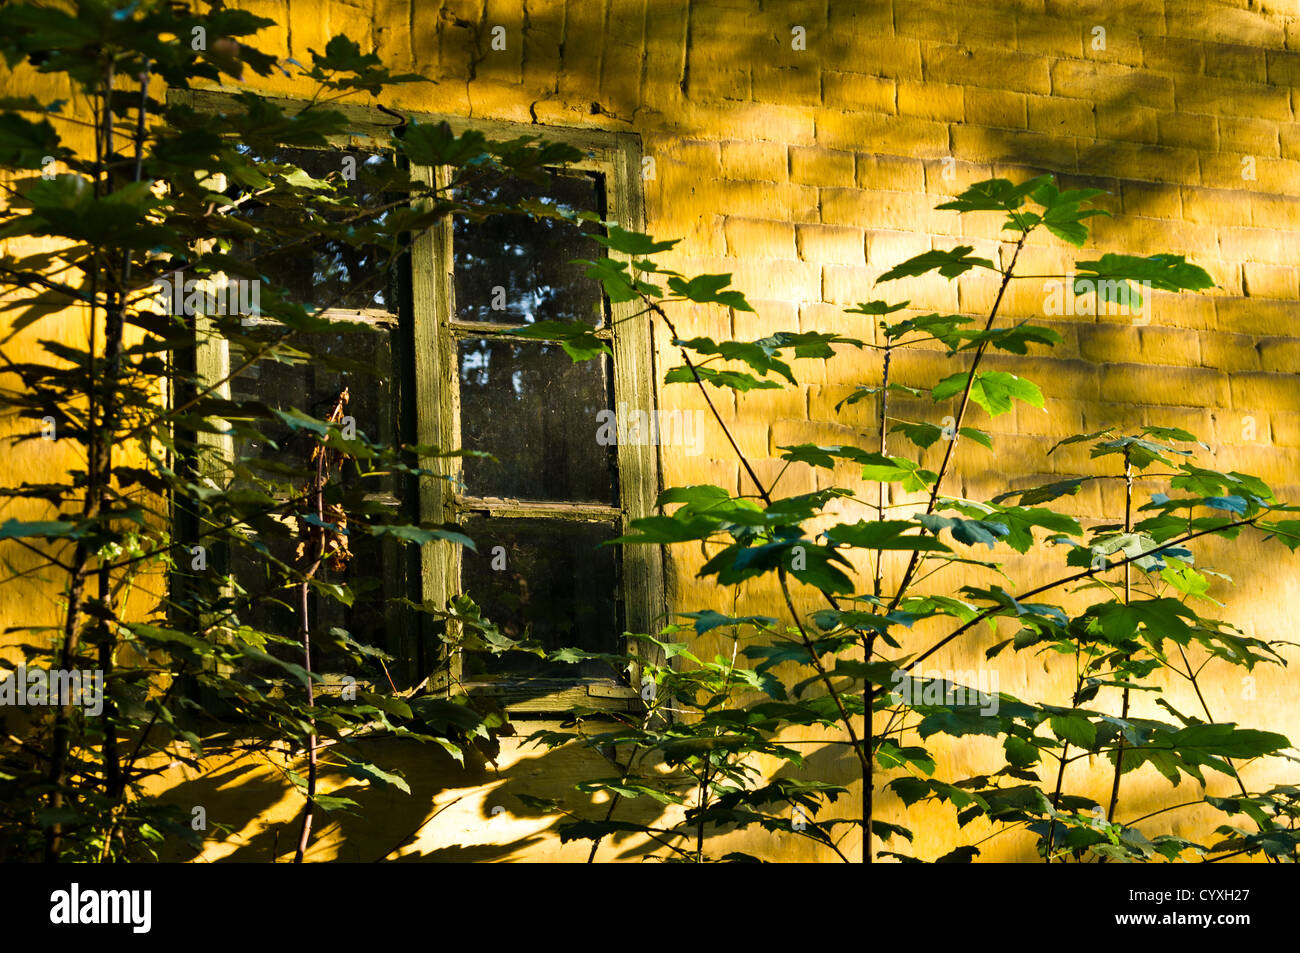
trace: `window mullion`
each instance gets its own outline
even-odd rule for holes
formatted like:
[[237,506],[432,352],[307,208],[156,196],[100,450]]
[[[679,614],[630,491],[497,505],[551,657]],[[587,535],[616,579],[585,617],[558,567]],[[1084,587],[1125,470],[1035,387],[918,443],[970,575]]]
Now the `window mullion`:
[[[458,378],[451,336],[446,331],[452,308],[450,216],[415,237],[411,258],[413,334],[416,381],[415,390],[417,441],[444,450],[458,446],[455,399]],[[440,611],[457,592],[460,573],[460,555],[456,545],[440,540],[423,545],[421,552],[421,583],[423,600]],[[455,515],[450,479],[458,475],[455,457],[423,457],[419,465],[437,475],[419,477],[419,517],[422,522],[450,523]],[[451,180],[448,169],[418,166],[411,168],[412,177],[428,185],[446,187]],[[459,659],[453,655],[448,673],[451,682],[459,681]],[[418,644],[407,644],[402,658],[419,659]],[[418,639],[417,633],[403,633],[408,643]],[[454,640],[456,632],[447,632]]]

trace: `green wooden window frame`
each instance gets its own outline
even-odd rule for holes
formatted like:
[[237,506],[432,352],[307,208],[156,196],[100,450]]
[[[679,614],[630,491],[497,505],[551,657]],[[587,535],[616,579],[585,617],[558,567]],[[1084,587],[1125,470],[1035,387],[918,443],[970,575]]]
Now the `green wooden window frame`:
[[[459,377],[456,350],[459,338],[499,335],[507,325],[460,321],[454,301],[453,221],[449,218],[417,238],[410,249],[410,346],[414,356],[415,431],[418,443],[447,448],[460,447]],[[453,524],[470,515],[504,519],[537,517],[617,521],[625,531],[631,520],[652,514],[661,483],[658,447],[647,442],[616,444],[618,502],[608,505],[475,498],[462,493],[456,482],[460,476],[460,458],[426,458],[420,463],[439,477],[422,477],[418,489],[419,520]],[[640,179],[641,157],[638,137],[630,134],[457,118],[415,113],[410,117],[420,122],[446,122],[458,134],[471,127],[496,140],[538,135],[574,146],[587,156],[567,168],[598,174],[605,190],[606,218],[632,230],[644,229]],[[513,712],[541,714],[565,710],[575,704],[597,709],[634,710],[640,707],[639,672],[633,671],[627,681],[609,678],[463,680],[461,660],[452,656],[431,675],[431,688],[447,692],[466,691],[492,696]],[[637,302],[607,302],[609,322],[596,333],[611,344],[614,401],[654,412],[655,398],[652,331],[648,320],[629,320],[637,309]],[[653,632],[666,614],[663,552],[661,547],[622,547],[621,581],[625,629],[631,632]],[[442,607],[461,590],[461,550],[454,544],[440,541],[424,545],[420,557],[420,591],[426,602]],[[334,148],[382,149],[392,116],[362,107],[331,104],[348,117],[352,135],[330,140]],[[218,378],[229,372],[230,356],[224,341],[209,337],[201,342],[196,355],[200,372]],[[175,91],[171,97],[206,112],[237,108],[227,95],[214,91]],[[419,632],[405,632],[390,640],[388,650],[413,660]],[[431,184],[446,184],[451,175],[447,168],[412,167],[412,176]],[[326,317],[350,322],[387,320],[384,316],[345,309],[327,312]],[[234,451],[229,437],[203,434],[202,439],[228,459]]]

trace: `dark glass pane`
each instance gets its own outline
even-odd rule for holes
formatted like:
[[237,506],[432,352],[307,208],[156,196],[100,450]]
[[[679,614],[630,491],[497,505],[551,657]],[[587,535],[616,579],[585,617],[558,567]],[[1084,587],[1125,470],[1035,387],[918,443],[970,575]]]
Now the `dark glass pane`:
[[[250,203],[247,213],[252,220],[273,222],[292,231],[299,228],[305,241],[286,251],[274,252],[254,240],[232,250],[233,255],[255,261],[260,271],[292,300],[322,308],[353,309],[374,308],[397,312],[394,268],[386,267],[388,255],[372,250],[361,250],[339,241],[312,240],[313,223],[304,218],[300,203],[278,206]],[[367,188],[365,169],[388,162],[385,156],[353,150],[321,150],[285,148],[265,157],[272,161],[295,164],[314,179],[335,178],[341,194],[356,201],[361,208],[391,203],[399,197]],[[342,208],[329,214],[340,217],[356,215],[356,209]]]
[[[403,553],[398,543],[355,532],[347,537],[352,556],[342,572],[323,562],[314,579],[347,586],[355,597],[351,607],[309,589],[309,618],[311,627],[313,671],[329,674],[349,674],[385,682],[383,671],[372,658],[356,663],[329,632],[336,627],[348,633],[355,642],[385,650],[390,649],[389,629],[412,623],[395,600],[412,594],[404,573]],[[264,649],[276,658],[301,664],[298,587],[281,588],[284,573],[253,549],[242,546],[230,556],[230,573],[251,598],[251,603],[238,614],[239,622],[260,631],[293,638],[295,644],[277,644]],[[275,558],[291,565],[302,560],[296,556],[297,536],[259,536]],[[293,677],[272,663],[259,663],[248,667],[248,672],[276,680]]]
[[[357,433],[385,443],[400,442],[397,419],[399,404],[394,355],[397,329],[381,326],[353,331],[303,334],[295,338],[296,347],[311,356],[293,364],[264,359],[250,366],[230,382],[232,399],[260,401],[277,410],[288,411],[295,408],[322,420],[329,417],[344,387],[349,395],[344,414],[353,418]],[[276,418],[252,422],[263,438],[237,436],[235,448],[237,458],[251,458],[306,469],[316,442],[311,431],[293,429]],[[367,478],[364,487],[371,492],[392,492],[393,484],[386,478]],[[243,360],[242,352],[232,347],[231,368]],[[344,480],[355,470],[346,466]]]
[[469,493],[473,496],[580,502],[616,502],[615,448],[597,443],[599,411],[610,408],[610,367],[607,357],[574,363],[559,346],[476,338],[459,342],[462,447],[494,454],[498,461],[465,458],[464,475]]
[[[547,520],[474,517],[465,522],[465,531],[475,542],[479,553],[463,549],[462,588],[480,606],[484,615],[510,637],[537,639],[548,651],[569,646],[593,652],[620,652],[623,627],[619,583],[619,548],[598,545],[619,535],[614,525]],[[615,673],[604,663],[556,664],[526,653],[468,653],[464,666],[465,678],[500,676],[558,677],[611,677]]]
[[[494,215],[477,222],[455,217],[453,241],[456,314],[461,320],[510,324],[528,324],[545,320],[584,321],[598,326],[604,319],[602,289],[598,281],[584,277],[585,268],[567,263],[574,259],[597,259],[605,250],[588,237],[598,226],[584,222],[581,228],[569,222],[550,219],[531,219],[518,215]],[[547,203],[603,215],[603,187],[599,175],[552,173],[546,186],[500,176],[487,176],[462,192],[482,202],[514,203],[531,198]]]

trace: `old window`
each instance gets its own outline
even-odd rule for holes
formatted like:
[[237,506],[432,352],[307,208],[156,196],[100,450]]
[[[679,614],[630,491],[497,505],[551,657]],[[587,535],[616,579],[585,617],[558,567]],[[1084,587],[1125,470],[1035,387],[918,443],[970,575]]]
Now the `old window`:
[[[568,645],[592,651],[621,651],[624,631],[648,631],[663,611],[660,554],[646,547],[601,546],[622,533],[628,520],[651,512],[657,487],[657,448],[631,443],[605,446],[598,438],[597,414],[623,406],[649,410],[653,401],[649,335],[645,321],[625,320],[636,308],[606,301],[600,284],[567,262],[602,257],[604,249],[572,225],[543,219],[456,217],[415,245],[413,261],[433,264],[422,296],[420,264],[415,264],[417,379],[422,390],[421,442],[491,452],[496,462],[471,457],[443,465],[453,481],[429,481],[423,503],[433,518],[460,523],[477,543],[477,553],[443,544],[425,547],[425,597],[439,604],[456,591],[467,592],[511,636],[529,635],[549,649]],[[454,660],[448,677],[470,690],[497,694],[517,709],[549,710],[574,702],[595,707],[625,707],[636,695],[600,665],[551,665],[534,656],[512,653],[501,656],[469,655]],[[530,198],[639,227],[633,172],[637,161],[633,148],[619,141],[584,137],[573,144],[591,151],[587,161],[551,174],[544,185],[491,177],[476,184],[481,198],[504,202]],[[614,355],[574,364],[557,343],[512,337],[507,330],[546,320],[587,321]]]
[[[477,553],[448,543],[430,543],[418,554],[373,539],[353,563],[348,583],[366,596],[350,613],[322,605],[312,629],[336,625],[398,657],[396,677],[409,684],[429,676],[443,689],[490,693],[517,710],[546,712],[577,702],[594,707],[625,708],[636,704],[636,691],[603,666],[552,665],[528,653],[439,655],[427,618],[393,607],[392,597],[407,594],[441,607],[456,593],[468,593],[504,632],[553,648],[569,645],[595,651],[621,651],[625,631],[648,631],[663,615],[661,554],[648,547],[601,546],[623,532],[628,521],[651,512],[658,484],[657,447],[602,444],[596,414],[619,407],[653,410],[649,333],[645,321],[620,321],[634,309],[606,301],[600,285],[569,260],[600,257],[606,251],[572,224],[509,215],[470,220],[459,216],[418,238],[401,267],[386,275],[342,249],[319,248],[280,259],[259,257],[263,271],[349,327],[312,343],[345,356],[354,370],[262,362],[234,382],[233,395],[325,416],[344,386],[357,427],[382,439],[488,452],[496,458],[434,458],[422,463],[448,479],[424,478],[418,487],[394,483],[368,488],[368,498],[401,508],[422,521],[460,524],[477,545]],[[476,197],[505,202],[528,198],[582,210],[638,228],[634,142],[581,133],[568,137],[589,156],[575,168],[550,170],[544,184],[493,176],[476,182]],[[507,330],[543,320],[586,321],[614,355],[574,364],[557,343],[510,336]],[[199,353],[215,376],[240,358],[218,341]],[[339,152],[295,150],[291,160],[307,169],[338,166]],[[292,617],[270,599],[263,624],[285,630]],[[272,437],[278,449],[245,448],[260,454],[294,453],[294,437]],[[421,167],[411,171],[426,181],[447,183],[449,170]],[[256,584],[257,565],[233,566],[241,583]],[[516,138],[520,129],[483,128],[491,138]]]

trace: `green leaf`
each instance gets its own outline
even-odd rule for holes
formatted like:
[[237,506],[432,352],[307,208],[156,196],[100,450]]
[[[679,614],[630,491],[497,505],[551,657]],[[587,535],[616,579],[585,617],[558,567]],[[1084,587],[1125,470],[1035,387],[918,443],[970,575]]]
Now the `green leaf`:
[[1166,291],[1201,290],[1215,287],[1213,280],[1205,270],[1186,261],[1184,256],[1167,254],[1144,257],[1107,253],[1097,260],[1076,262],[1076,269],[1081,273],[1074,278],[1074,291],[1076,295],[1095,291],[1099,302],[1112,303],[1128,307],[1142,306],[1142,296],[1130,282]]
[[716,370],[711,368],[697,366],[693,372],[690,367],[683,365],[669,371],[665,377],[665,383],[695,383],[697,374],[700,381],[709,383],[716,387],[732,389],[742,393],[758,389],[780,389],[783,385],[777,381],[760,379],[748,373],[728,370]]
[[[994,417],[1010,411],[1016,398],[1038,408],[1044,408],[1044,398],[1038,387],[1031,382],[1006,372],[982,371],[976,373],[975,380],[970,389],[970,399]],[[932,389],[931,396],[936,403],[963,393],[969,378],[969,373],[959,373],[944,379]]]
[[60,538],[75,539],[84,536],[89,529],[85,524],[60,521],[43,521],[25,522],[10,518],[0,524],[0,539],[36,537],[37,538]]
[[718,303],[739,311],[754,312],[740,291],[722,291],[730,283],[732,275],[728,274],[701,275],[688,280],[676,276],[668,278],[668,286],[674,292],[691,301],[702,303]]
[[917,523],[909,521],[879,521],[861,520],[854,524],[838,524],[827,529],[824,534],[826,538],[838,545],[875,550],[926,551],[951,552],[949,547],[933,538],[917,535],[903,535],[908,531],[920,528]]
[[959,434],[968,438],[985,447],[990,450],[993,450],[992,438],[986,433],[974,428],[964,427],[959,430]]
[[915,256],[889,270],[879,278],[877,282],[882,282],[923,275],[931,271],[938,271],[940,275],[950,280],[977,266],[996,271],[997,269],[990,260],[970,255],[974,246],[958,246],[948,251],[934,250]]
[[943,435],[943,430],[935,425],[927,423],[915,423],[901,422],[890,428],[889,433],[902,432],[913,443],[922,448],[927,448],[937,442]]
[[656,241],[647,234],[626,230],[616,225],[609,225],[607,235],[589,235],[590,239],[612,250],[636,257],[643,257],[673,248],[681,240]]
[[982,543],[992,549],[997,540],[1007,535],[1009,531],[1006,525],[993,521],[975,520],[952,517],[946,517],[935,514],[923,514],[917,518],[925,527],[937,536],[942,529],[949,529],[954,539],[969,546]]
[[901,310],[907,307],[910,301],[905,301],[899,304],[891,304],[879,299],[868,302],[859,303],[850,308],[845,309],[845,313],[869,315],[883,315]]
[[376,783],[393,787],[408,795],[412,792],[405,779],[367,762],[346,760],[338,767],[349,776],[370,783]]
[[996,178],[974,183],[954,199],[936,207],[941,210],[970,211],[1009,211],[1019,208],[1030,194],[1043,185],[1052,182],[1051,175],[1043,175],[1017,185],[1006,179]]
[[[789,366],[776,357],[780,349],[767,341],[749,342],[727,341],[720,344],[707,337],[699,337],[688,340],[673,340],[673,345],[705,355],[715,355],[726,360],[742,361],[759,374],[765,376],[770,372],[775,371],[792,383],[796,383]],[[674,372],[684,370],[690,376],[690,367],[676,368]],[[697,368],[702,371],[707,369]]]
[[536,322],[523,327],[503,330],[502,333],[529,339],[558,342],[574,363],[589,360],[602,354],[613,355],[607,343],[596,336],[591,325],[580,321],[569,322],[548,320]]
[[1021,504],[1026,506],[1039,503],[1049,502],[1060,497],[1077,495],[1080,488],[1090,478],[1071,478],[1024,490],[1013,490],[994,497],[992,502],[999,503],[1010,498],[1019,497]]
[[0,165],[11,168],[32,169],[41,169],[46,158],[61,159],[66,157],[67,151],[61,147],[59,138],[52,125],[45,119],[33,122],[11,112],[0,113]]
[[705,610],[700,612],[680,613],[684,617],[694,619],[694,626],[697,634],[702,635],[714,629],[724,627],[737,627],[748,625],[763,628],[769,628],[777,625],[778,620],[772,617],[760,616],[752,616],[734,617],[721,614],[711,610]]
[[1052,732],[1059,738],[1087,750],[1091,750],[1096,743],[1097,727],[1081,712],[1067,712],[1050,715],[1049,722]]

